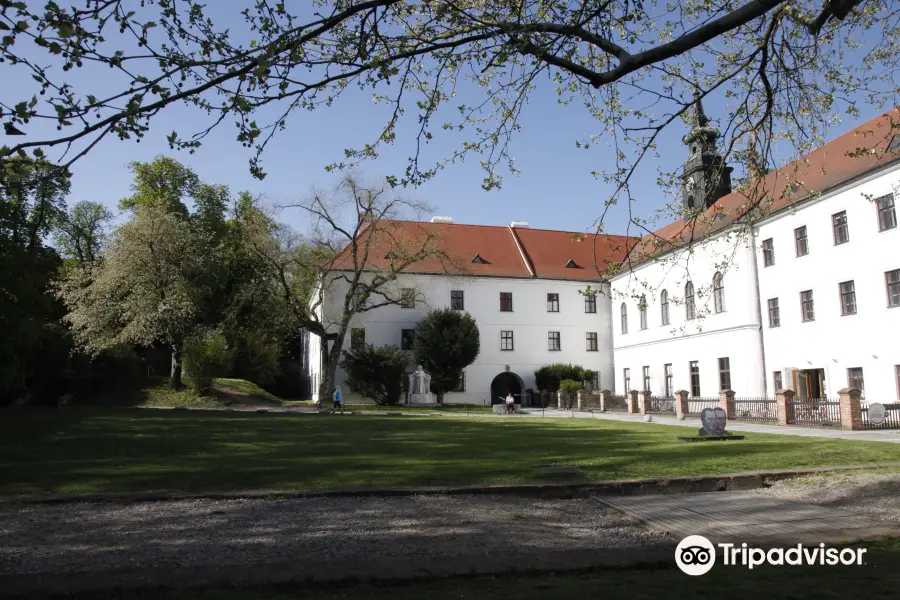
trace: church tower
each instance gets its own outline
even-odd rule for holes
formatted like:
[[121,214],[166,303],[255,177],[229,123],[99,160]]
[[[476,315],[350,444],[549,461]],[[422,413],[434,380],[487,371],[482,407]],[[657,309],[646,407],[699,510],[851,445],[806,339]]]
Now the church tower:
[[720,135],[718,129],[710,125],[709,119],[704,112],[700,97],[695,100],[693,109],[692,128],[683,138],[683,143],[689,148],[689,157],[683,168],[682,178],[682,195],[683,209],[688,213],[706,210],[718,200],[731,192],[731,176],[732,168],[725,165],[724,159],[718,151],[716,143]]

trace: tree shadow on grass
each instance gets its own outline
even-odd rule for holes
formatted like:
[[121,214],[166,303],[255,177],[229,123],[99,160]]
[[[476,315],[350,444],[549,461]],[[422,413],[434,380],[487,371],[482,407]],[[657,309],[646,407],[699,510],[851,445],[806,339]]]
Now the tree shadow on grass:
[[7,412],[0,427],[0,448],[4,457],[0,467],[0,494],[141,491],[219,491],[438,485],[526,482],[538,480],[536,466],[580,465],[589,479],[619,479],[687,475],[889,460],[896,458],[896,447],[889,444],[754,434],[739,443],[694,445],[675,441],[684,428],[601,421],[516,419],[414,419],[410,418],[158,411],[73,408],[69,410]]

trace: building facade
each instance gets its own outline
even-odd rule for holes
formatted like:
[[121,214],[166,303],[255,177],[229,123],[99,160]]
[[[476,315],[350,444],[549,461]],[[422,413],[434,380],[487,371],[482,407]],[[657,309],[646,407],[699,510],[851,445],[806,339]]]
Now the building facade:
[[[727,388],[744,397],[773,397],[778,389],[790,389],[803,398],[835,397],[842,387],[859,388],[865,402],[900,402],[900,231],[895,198],[900,186],[900,110],[893,110],[845,134],[740,190],[731,190],[731,171],[716,149],[717,134],[697,102],[692,129],[684,138],[688,156],[682,176],[683,217],[638,240],[617,236],[589,236],[534,229],[515,223],[506,228],[457,225],[446,219],[409,225],[435,232],[443,247],[468,266],[450,273],[414,266],[396,280],[397,294],[406,288],[417,300],[406,307],[392,305],[355,316],[356,343],[409,345],[412,330],[429,309],[449,307],[472,313],[481,332],[481,355],[466,371],[458,391],[446,395],[446,402],[493,403],[502,390],[520,394],[535,387],[534,371],[548,363],[574,363],[597,372],[599,387],[620,394],[643,389],[663,398],[685,389],[693,397],[714,397]],[[608,278],[599,275],[594,260],[619,263],[618,273]],[[310,362],[314,371],[322,368],[319,350],[313,342]],[[600,293],[585,297],[587,287]],[[332,293],[343,298],[339,285]]]
[[[433,269],[411,266],[391,281],[387,296],[410,299],[356,314],[353,318],[344,348],[357,344],[394,345],[411,351],[416,324],[431,310],[448,308],[467,312],[476,320],[480,335],[480,354],[474,363],[465,369],[458,389],[444,395],[445,403],[495,404],[511,392],[519,402],[527,401],[528,390],[536,391],[535,370],[555,362],[578,365],[595,372],[594,385],[613,387],[613,361],[608,287],[592,268],[597,242],[572,240],[572,233],[532,229],[522,222],[506,227],[459,225],[440,217],[432,223],[409,224],[434,233],[442,249],[465,262],[465,268],[442,273],[426,272]],[[336,321],[349,284],[339,279],[329,285],[323,308],[327,320]],[[602,254],[621,260],[625,248],[618,236],[595,236]],[[346,374],[339,368],[336,377],[350,403],[367,401],[346,388]],[[315,349],[310,361],[314,366],[313,380],[317,380],[322,368],[321,349]],[[590,288],[599,293],[583,294]]]

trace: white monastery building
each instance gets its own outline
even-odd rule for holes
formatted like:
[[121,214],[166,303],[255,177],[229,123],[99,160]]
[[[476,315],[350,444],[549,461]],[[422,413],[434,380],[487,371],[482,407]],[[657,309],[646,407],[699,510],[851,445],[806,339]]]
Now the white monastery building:
[[[895,198],[900,186],[900,110],[895,109],[864,124],[753,183],[749,189],[732,190],[730,171],[717,149],[718,134],[697,103],[692,130],[684,137],[688,156],[682,175],[683,218],[639,239],[621,236],[580,234],[533,229],[522,223],[499,227],[454,224],[449,218],[435,218],[431,223],[395,222],[411,237],[431,235],[454,264],[451,270],[431,259],[410,266],[396,282],[398,290],[415,290],[415,301],[379,308],[356,316],[352,326],[358,343],[408,345],[416,323],[429,309],[449,307],[470,312],[481,332],[481,355],[467,370],[458,392],[446,394],[445,402],[489,402],[502,392],[535,389],[534,370],[551,363],[573,363],[598,372],[599,386],[619,394],[645,389],[662,398],[686,389],[692,397],[714,397],[727,388],[744,397],[773,397],[778,389],[792,389],[800,398],[836,397],[839,389],[852,386],[863,391],[863,401],[890,403],[900,401],[900,235]],[[313,377],[322,367],[317,344],[311,344]],[[607,279],[597,270],[618,263],[618,271]],[[342,299],[345,291],[338,288],[325,293]],[[600,293],[593,297],[581,294],[589,286]]]

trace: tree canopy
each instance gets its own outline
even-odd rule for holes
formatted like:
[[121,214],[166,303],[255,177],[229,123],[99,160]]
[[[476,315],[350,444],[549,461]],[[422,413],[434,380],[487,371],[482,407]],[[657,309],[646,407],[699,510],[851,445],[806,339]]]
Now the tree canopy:
[[[3,95],[0,111],[7,133],[24,137],[2,149],[6,155],[62,149],[61,164],[69,165],[107,137],[140,140],[150,127],[165,127],[166,108],[186,103],[198,116],[196,130],[170,132],[170,147],[195,151],[214,129],[228,122],[237,126],[236,142],[248,149],[252,173],[265,176],[261,156],[272,137],[292,124],[292,114],[330,107],[338,97],[360,89],[388,108],[380,134],[347,150],[331,167],[346,167],[377,156],[384,146],[397,142],[400,121],[407,118],[414,127],[406,170],[387,174],[391,184],[418,184],[467,154],[481,155],[487,190],[501,185],[503,171],[517,172],[509,147],[529,100],[540,86],[551,89],[562,102],[593,117],[597,126],[575,142],[585,148],[604,143],[616,147],[616,163],[595,174],[613,184],[606,204],[631,199],[629,184],[635,167],[656,148],[661,130],[684,118],[695,99],[713,95],[720,100],[726,153],[748,178],[774,165],[773,144],[785,138],[802,151],[821,141],[826,128],[842,113],[856,114],[858,104],[896,105],[896,57],[900,49],[899,6],[889,0],[587,0],[315,0],[309,3],[272,3],[262,0],[210,4],[196,0],[149,0],[138,5],[121,0],[92,0],[72,5],[1,0],[0,5],[0,58],[26,82]],[[449,155],[431,159],[422,154],[426,143],[438,134],[450,137],[457,146]],[[56,123],[57,135],[32,134],[35,122]],[[104,73],[102,87],[76,75],[81,71]]]
[[467,313],[447,308],[429,312],[418,324],[415,331],[414,348],[416,360],[431,376],[431,387],[437,398],[440,404],[445,393],[457,387],[464,369],[475,361],[480,351],[480,335],[478,327],[473,317]]

